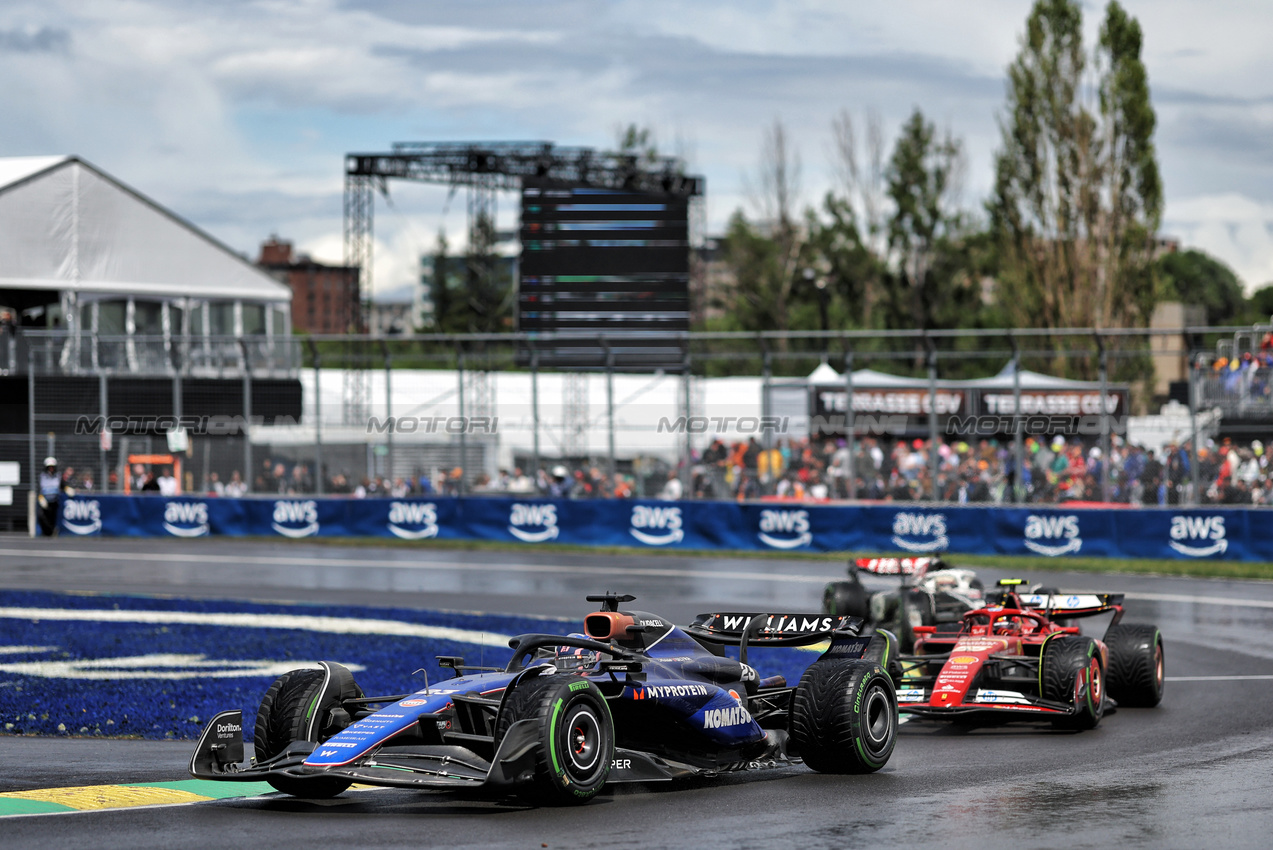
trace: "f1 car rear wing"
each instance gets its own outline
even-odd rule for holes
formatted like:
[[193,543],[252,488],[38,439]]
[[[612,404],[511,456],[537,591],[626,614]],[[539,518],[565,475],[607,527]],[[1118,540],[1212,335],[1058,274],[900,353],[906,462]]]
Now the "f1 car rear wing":
[[786,613],[730,612],[700,614],[691,625],[686,628],[686,632],[700,639],[724,645],[800,646],[816,643],[838,635],[859,635],[865,621],[858,617],[828,615],[821,613]]
[[1065,594],[1023,593],[1018,596],[1023,607],[1043,610],[1050,614],[1067,619],[1094,616],[1113,611],[1120,611],[1125,595],[1120,593],[1077,593]]
[[855,577],[858,571],[865,572],[881,576],[899,576],[904,585],[914,585],[931,570],[942,569],[947,565],[938,557],[877,557],[875,558],[858,558],[850,565],[849,574]]

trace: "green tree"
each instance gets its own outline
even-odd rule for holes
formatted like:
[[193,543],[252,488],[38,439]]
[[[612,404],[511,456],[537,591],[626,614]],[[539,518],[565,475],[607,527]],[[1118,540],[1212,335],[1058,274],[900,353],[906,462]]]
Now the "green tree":
[[432,323],[429,329],[442,333],[459,332],[456,314],[456,301],[455,284],[452,278],[452,265],[449,255],[449,246],[444,229],[439,229],[427,282],[429,296],[433,306]]
[[917,108],[902,128],[886,172],[887,194],[893,208],[887,224],[889,262],[892,272],[888,289],[889,318],[891,325],[921,329],[934,327],[936,315],[956,292],[951,286],[952,258],[963,227],[963,218],[955,203],[963,167],[962,146],[949,134],[939,137],[934,127]]
[[494,220],[483,211],[474,220],[465,264],[466,282],[462,313],[467,333],[499,333],[511,330],[514,294],[511,277],[495,251],[496,236]]
[[828,191],[823,203],[824,219],[810,213],[808,253],[813,257],[811,267],[824,272],[831,299],[830,311],[834,318],[832,328],[872,328],[881,316],[873,310],[880,296],[885,269],[882,258],[872,251],[859,223],[859,217],[851,200]]
[[651,163],[657,162],[660,155],[653,131],[648,127],[642,127],[632,123],[625,126],[621,126],[616,133],[618,150],[620,154],[631,156],[638,162]]
[[1156,270],[1160,278],[1163,298],[1167,300],[1177,300],[1189,305],[1199,305],[1206,309],[1206,325],[1225,325],[1244,321],[1247,304],[1240,281],[1228,266],[1200,250],[1186,250],[1162,255],[1156,262]]
[[1163,202],[1162,187],[1153,140],[1156,118],[1150,97],[1147,72],[1142,60],[1143,36],[1139,23],[1128,15],[1116,0],[1110,0],[1099,35],[1096,62],[1099,75],[1099,148],[1096,173],[1104,202],[1094,236],[1105,238],[1095,246],[1098,254],[1096,322],[1146,325],[1154,307],[1156,287],[1153,272],[1154,237],[1160,223]]
[[1248,301],[1248,320],[1253,323],[1257,322],[1263,324],[1268,323],[1273,315],[1273,284],[1268,284],[1254,291]]
[[786,294],[790,290],[778,285],[786,274],[786,255],[780,242],[770,234],[762,233],[741,211],[737,210],[730,218],[722,245],[722,256],[733,277],[732,287],[727,297],[726,328],[753,331],[786,329],[788,325]]
[[1162,193],[1152,138],[1155,122],[1143,61],[1140,25],[1115,2],[1108,4],[1098,43],[1090,56],[1083,46],[1081,8],[1075,0],[1037,0],[1027,20],[1020,52],[1009,68],[1007,111],[1001,124],[1002,144],[995,161],[995,189],[988,207],[1000,254],[998,298],[1015,324],[1040,328],[1138,326],[1146,324],[1155,299],[1151,241],[1161,215]]

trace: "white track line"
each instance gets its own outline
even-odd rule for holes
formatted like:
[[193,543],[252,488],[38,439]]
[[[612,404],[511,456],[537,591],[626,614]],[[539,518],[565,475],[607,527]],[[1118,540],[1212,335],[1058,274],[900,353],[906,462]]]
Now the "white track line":
[[[578,567],[559,565],[496,562],[485,564],[451,561],[417,561],[395,560],[371,563],[367,560],[262,556],[162,554],[158,553],[97,553],[72,550],[50,550],[0,549],[0,556],[15,556],[54,559],[178,562],[208,564],[217,561],[232,561],[237,564],[252,564],[264,566],[284,566],[412,569],[483,572],[558,573],[580,575],[596,575],[596,566]],[[722,570],[691,570],[662,568],[620,567],[621,574],[657,577],[694,577],[825,584],[835,577]]]
[[1169,682],[1197,682],[1220,681],[1244,681],[1273,680],[1273,674],[1266,675],[1262,674],[1253,674],[1249,675],[1227,675],[1205,676],[1169,676],[1164,679]]
[[336,634],[373,634],[455,641],[468,644],[508,648],[509,636],[481,630],[472,630],[415,624],[391,620],[274,614],[197,612],[105,609],[9,608],[0,608],[0,618],[40,621],[64,621],[197,625],[245,628],[270,628],[313,631]]

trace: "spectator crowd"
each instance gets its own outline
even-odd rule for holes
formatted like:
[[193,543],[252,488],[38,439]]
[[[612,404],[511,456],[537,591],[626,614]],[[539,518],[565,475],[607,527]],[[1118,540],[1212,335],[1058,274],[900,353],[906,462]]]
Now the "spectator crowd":
[[[469,494],[574,499],[619,498],[816,501],[855,499],[880,502],[932,501],[932,467],[929,440],[865,436],[855,440],[852,458],[845,439],[781,439],[766,447],[754,438],[730,442],[718,437],[692,459],[688,481],[676,467],[641,480],[625,471],[607,475],[597,463],[582,466],[553,462],[531,474],[519,467],[467,477],[459,467],[402,477],[354,477],[341,471],[325,478],[323,494],[356,498],[377,497],[402,498]],[[1189,442],[1148,449],[1112,434],[1108,460],[1099,446],[1077,438],[1025,436],[1020,482],[1024,502],[1050,504],[1103,501],[1101,479],[1106,462],[1109,466],[1109,501],[1133,505],[1216,504],[1273,506],[1273,476],[1269,455],[1261,441],[1207,440],[1193,458]],[[988,439],[938,442],[936,464],[938,501],[953,503],[1013,503],[1018,478],[1012,441]],[[310,495],[318,491],[307,463],[265,459],[253,482],[251,495]],[[180,489],[170,467],[133,466],[131,491],[144,494],[176,495]],[[213,470],[194,491],[211,496],[236,497],[249,494],[240,470],[232,470],[225,480]],[[68,467],[61,472],[63,484],[74,490],[99,490],[91,470]],[[122,490],[112,469],[107,490]],[[1192,463],[1198,464],[1196,499]]]

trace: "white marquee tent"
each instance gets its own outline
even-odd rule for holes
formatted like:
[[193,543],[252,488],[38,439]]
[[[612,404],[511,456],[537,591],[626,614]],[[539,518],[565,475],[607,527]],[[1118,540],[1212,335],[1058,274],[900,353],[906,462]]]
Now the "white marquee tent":
[[110,334],[285,334],[290,332],[290,289],[187,221],[81,159],[71,156],[0,158],[0,306],[15,308],[25,323]]

